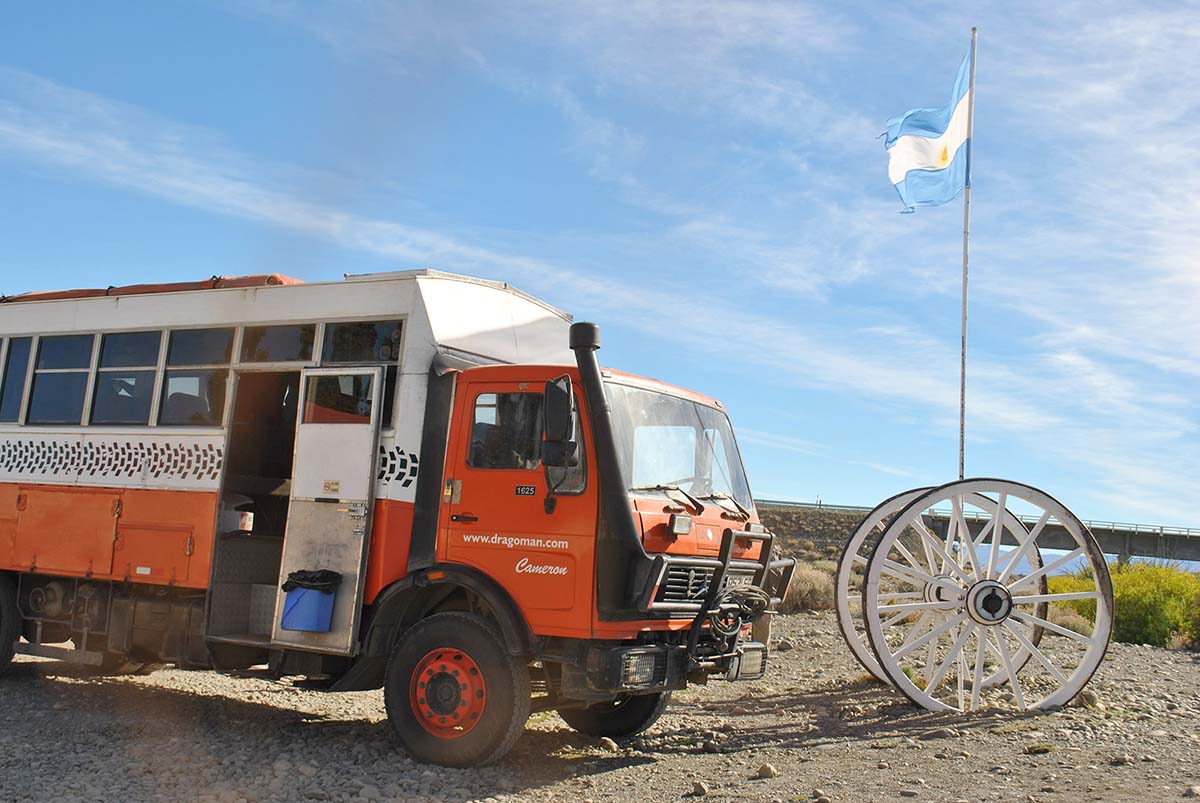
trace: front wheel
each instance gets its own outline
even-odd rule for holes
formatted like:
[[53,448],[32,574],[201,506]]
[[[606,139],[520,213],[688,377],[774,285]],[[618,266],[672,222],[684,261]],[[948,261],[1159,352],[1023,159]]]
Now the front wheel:
[[450,612],[435,615],[419,622],[402,635],[389,661],[385,683],[385,704],[390,724],[410,754],[419,761],[454,767],[466,767],[496,762],[511,750],[523,732],[532,702],[527,662],[510,655],[500,633],[488,621],[471,614]]
[[649,728],[661,717],[669,702],[672,693],[668,691],[634,696],[624,696],[615,700],[597,704],[581,709],[558,709],[559,716],[574,730],[591,736],[617,738],[632,736]]

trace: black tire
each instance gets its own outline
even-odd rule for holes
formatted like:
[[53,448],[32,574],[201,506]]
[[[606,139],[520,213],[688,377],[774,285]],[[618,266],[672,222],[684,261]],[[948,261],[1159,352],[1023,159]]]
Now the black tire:
[[16,585],[9,576],[0,574],[0,673],[6,670],[11,663],[15,653],[15,644],[20,635],[22,622],[20,613],[17,603],[17,596]]
[[595,704],[586,708],[561,709],[557,712],[569,726],[578,732],[597,737],[623,738],[637,734],[649,728],[660,718],[670,701],[671,693],[665,692],[623,697],[610,702]]
[[[453,767],[468,767],[493,763],[508,753],[522,734],[530,713],[531,692],[527,661],[511,656],[500,633],[491,623],[471,613],[445,612],[420,621],[401,636],[388,663],[385,681],[385,706],[391,726],[408,752],[418,761]],[[471,674],[486,687],[485,700],[469,728],[460,725],[464,732],[447,730],[455,725],[453,721],[440,728],[440,736],[426,728],[417,714],[420,689],[435,690],[434,683],[442,684],[438,690],[457,696],[459,682],[448,683],[456,660],[470,660]],[[466,700],[455,697],[448,702],[453,711],[469,710]],[[429,657],[443,649],[448,653],[445,662],[428,663]],[[432,674],[430,666],[441,669],[436,676]],[[431,716],[430,728],[438,729]],[[430,680],[427,687],[421,677]]]

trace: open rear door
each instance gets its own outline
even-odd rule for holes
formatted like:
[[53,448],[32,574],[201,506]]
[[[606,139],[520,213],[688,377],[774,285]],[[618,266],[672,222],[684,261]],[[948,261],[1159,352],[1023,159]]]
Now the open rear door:
[[303,370],[289,510],[282,555],[280,583],[293,571],[326,569],[338,572],[343,576],[334,601],[331,626],[328,632],[284,630],[281,626],[285,594],[278,591],[271,641],[275,644],[329,653],[350,654],[355,650],[355,637],[360,617],[374,488],[382,377],[382,368],[328,368]]

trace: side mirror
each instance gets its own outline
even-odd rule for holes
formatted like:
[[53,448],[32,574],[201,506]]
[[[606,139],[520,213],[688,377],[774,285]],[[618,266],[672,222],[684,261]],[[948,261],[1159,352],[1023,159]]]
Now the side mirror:
[[572,383],[569,376],[565,375],[545,383],[543,414],[545,440],[549,442],[568,442],[573,434],[573,412],[574,404]]

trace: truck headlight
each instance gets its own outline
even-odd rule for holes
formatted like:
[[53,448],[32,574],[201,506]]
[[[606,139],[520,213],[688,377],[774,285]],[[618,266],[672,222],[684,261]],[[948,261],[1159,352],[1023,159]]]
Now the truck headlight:
[[647,687],[655,684],[660,655],[659,651],[648,651],[644,652],[632,652],[624,654],[622,668],[622,685],[626,687]]

